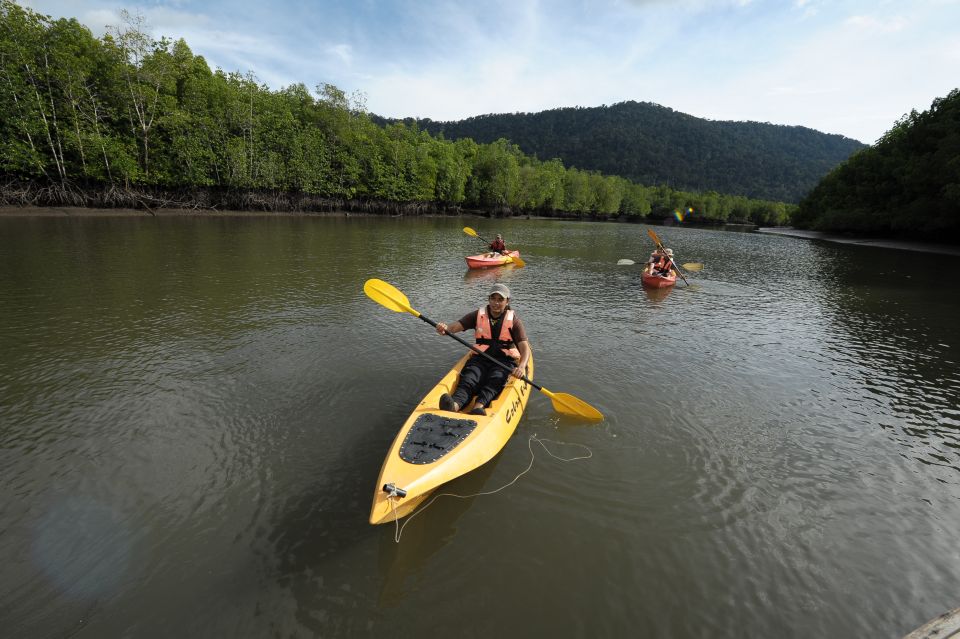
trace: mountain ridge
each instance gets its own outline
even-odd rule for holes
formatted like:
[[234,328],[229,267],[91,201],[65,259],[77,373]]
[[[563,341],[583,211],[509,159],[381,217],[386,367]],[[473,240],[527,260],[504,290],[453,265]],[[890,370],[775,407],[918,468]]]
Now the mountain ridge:
[[717,192],[796,203],[833,169],[867,144],[841,135],[825,133],[804,126],[700,118],[651,102],[627,101],[598,107],[564,107],[531,113],[486,114],[455,121],[437,121],[427,118],[387,118],[371,115],[378,123],[404,122],[449,139],[471,138],[480,143],[489,143],[505,137],[522,150],[541,159],[561,158],[565,165],[619,176],[648,185],[664,184],[676,189]]

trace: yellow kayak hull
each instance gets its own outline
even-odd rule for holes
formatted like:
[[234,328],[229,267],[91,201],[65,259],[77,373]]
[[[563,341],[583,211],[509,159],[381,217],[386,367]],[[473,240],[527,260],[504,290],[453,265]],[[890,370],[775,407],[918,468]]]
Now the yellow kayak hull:
[[[389,523],[409,515],[440,486],[479,467],[494,457],[503,447],[516,429],[532,392],[532,385],[511,376],[499,396],[487,407],[485,416],[471,415],[466,412],[456,413],[439,409],[439,398],[444,393],[453,394],[462,367],[472,355],[467,354],[431,389],[411,414],[400,430],[384,462],[375,488],[369,520],[371,524]],[[471,430],[460,442],[434,460],[411,464],[409,452],[402,454],[402,449],[414,436],[412,429],[425,420],[453,420]],[[383,488],[389,484],[404,492],[405,496],[393,495]],[[526,376],[533,380],[533,356],[527,363]]]

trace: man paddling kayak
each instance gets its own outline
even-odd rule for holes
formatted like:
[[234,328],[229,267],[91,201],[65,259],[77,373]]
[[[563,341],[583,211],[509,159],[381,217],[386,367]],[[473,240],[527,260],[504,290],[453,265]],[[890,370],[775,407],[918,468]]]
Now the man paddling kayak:
[[521,321],[510,307],[510,290],[506,285],[498,283],[491,287],[488,298],[488,305],[465,315],[459,320],[449,324],[441,322],[435,325],[438,334],[455,333],[470,329],[474,329],[477,348],[498,360],[515,368],[510,372],[481,356],[473,355],[462,368],[459,381],[452,396],[446,393],[440,396],[439,407],[443,410],[457,412],[469,403],[470,399],[476,394],[476,401],[471,413],[481,415],[485,414],[485,408],[500,393],[509,375],[521,378],[532,352]]
[[672,259],[673,255],[672,249],[666,248],[662,251],[659,249],[655,250],[648,261],[644,272],[650,275],[668,275],[673,265]]
[[501,234],[497,234],[494,241],[489,244],[489,248],[490,252],[489,256],[491,257],[497,254],[506,254],[506,249],[504,241]]

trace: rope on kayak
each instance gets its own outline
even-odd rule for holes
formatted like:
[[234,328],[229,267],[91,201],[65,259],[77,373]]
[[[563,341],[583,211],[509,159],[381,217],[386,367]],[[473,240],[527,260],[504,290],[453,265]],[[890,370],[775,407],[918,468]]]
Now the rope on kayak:
[[[561,442],[554,440],[538,438],[536,434],[531,434],[528,440],[528,446],[531,456],[528,466],[514,477],[510,482],[494,490],[480,492],[468,495],[460,495],[453,493],[441,493],[436,495],[420,508],[406,518],[402,526],[396,514],[396,504],[397,498],[393,496],[388,497],[394,517],[395,527],[394,541],[399,544],[404,527],[416,516],[423,512],[439,498],[445,496],[453,497],[461,499],[467,499],[479,496],[492,495],[502,491],[511,486],[532,469],[535,458],[533,446],[534,441],[538,443],[548,455],[562,462],[569,462],[591,458],[593,454],[590,448],[582,444],[565,442]],[[584,455],[577,456],[570,458],[563,458],[551,452],[544,442],[550,442],[562,445],[573,446],[579,446],[588,452]]]

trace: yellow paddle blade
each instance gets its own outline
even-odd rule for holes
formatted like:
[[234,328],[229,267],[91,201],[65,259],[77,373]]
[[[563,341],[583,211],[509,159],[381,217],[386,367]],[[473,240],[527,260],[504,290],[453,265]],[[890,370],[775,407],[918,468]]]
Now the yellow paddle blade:
[[526,263],[518,256],[510,256],[510,261],[512,261],[516,266],[521,267],[525,267]]
[[479,237],[475,230],[469,227],[464,227],[462,231],[468,235],[475,237]]
[[648,228],[647,227],[647,232],[648,234],[658,246],[662,246],[662,243],[657,235],[652,229]]
[[584,418],[593,421],[601,421],[605,418],[599,411],[582,400],[572,395],[565,393],[554,393],[546,389],[541,387],[542,392],[548,396],[551,400],[555,410],[563,414]]
[[686,270],[692,272],[697,272],[701,271],[704,267],[704,263],[686,263],[681,266]]
[[397,312],[408,312],[416,317],[420,317],[420,313],[410,307],[408,298],[400,291],[388,283],[382,280],[373,278],[366,281],[363,288],[365,294],[373,300],[391,310]]

